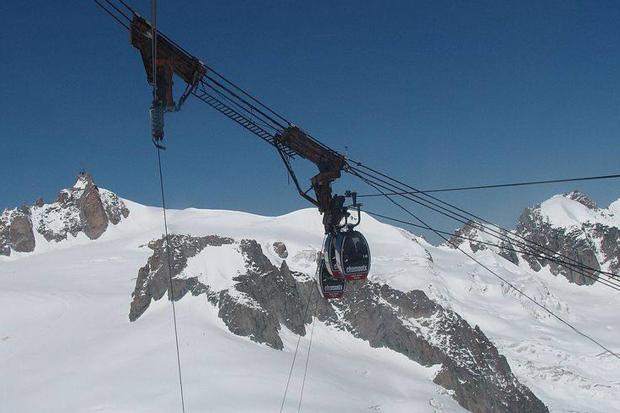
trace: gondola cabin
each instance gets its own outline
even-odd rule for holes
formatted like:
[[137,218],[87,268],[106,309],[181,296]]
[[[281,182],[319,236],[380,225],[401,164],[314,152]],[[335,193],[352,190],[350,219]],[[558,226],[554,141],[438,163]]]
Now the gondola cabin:
[[326,235],[324,242],[323,251],[324,259],[329,275],[335,278],[344,278],[341,269],[338,265],[336,250],[336,238],[337,238],[334,234],[330,233]]
[[329,274],[325,260],[325,257],[323,253],[319,253],[317,261],[316,280],[319,291],[322,297],[326,299],[339,299],[344,295],[346,280],[343,278],[337,278],[333,277]]
[[338,233],[335,239],[335,249],[336,265],[340,270],[345,279],[350,281],[355,280],[366,280],[370,269],[371,261],[369,246],[365,238],[360,232],[353,230],[348,230]]

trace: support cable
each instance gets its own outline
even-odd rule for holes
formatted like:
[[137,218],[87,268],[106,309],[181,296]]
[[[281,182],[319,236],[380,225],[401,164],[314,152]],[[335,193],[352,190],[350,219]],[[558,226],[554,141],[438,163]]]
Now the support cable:
[[[503,235],[499,232],[495,231],[499,236],[491,232],[487,231],[491,229],[480,224],[481,226],[480,230],[485,233],[503,241],[509,240],[528,251],[528,255],[532,255],[535,253],[544,254],[546,259],[550,261],[558,261],[547,252],[543,252],[536,248]],[[614,274],[592,268],[582,264],[570,258],[571,262],[565,262],[570,269],[580,268],[586,271],[604,274],[611,280],[615,281],[619,278]],[[449,217],[467,225],[468,222],[454,217],[415,199],[414,199],[407,195],[399,195],[418,204],[424,206],[445,216]],[[368,177],[364,178],[387,191],[392,191],[395,185],[386,186],[376,181],[387,182],[376,177],[375,179]],[[586,277],[595,281],[600,281],[601,279],[585,272],[574,271]],[[363,179],[363,176],[352,168],[351,170],[353,174]],[[547,248],[549,250],[555,255],[567,258],[569,258],[557,252]]]
[[[397,191],[392,195],[398,195],[432,209],[438,208],[446,212],[440,212],[453,219],[466,218],[461,213],[504,231],[504,233],[478,223],[487,230],[496,233],[495,237],[503,241],[507,240],[522,247],[537,251],[541,248],[561,257],[565,258],[578,264],[576,260],[561,254],[548,247],[541,245],[518,234],[513,233],[478,216],[428,194],[428,192],[445,192],[449,190],[467,190],[513,186],[520,186],[547,183],[566,182],[578,180],[605,179],[620,177],[620,175],[612,175],[596,177],[573,178],[565,180],[557,180],[515,183],[511,184],[484,185],[475,187],[447,188],[429,191],[421,191],[383,173],[366,166],[359,162],[347,160],[376,175],[367,174],[367,178],[360,176],[362,171],[351,168],[347,171],[361,178],[381,193],[376,195],[386,196],[389,200],[409,213],[428,229],[434,232],[443,239],[452,244],[445,236],[435,231],[381,190],[370,181],[371,177],[380,180],[377,175],[387,179],[399,185],[389,184],[395,189],[387,189],[391,191]],[[233,87],[239,94],[231,90],[213,78],[208,79],[237,99],[252,110],[256,110],[269,121],[280,127],[286,127],[262,110],[263,109],[283,121],[287,126],[292,124],[287,120],[209,67],[204,65],[207,68],[224,82]],[[457,246],[459,250],[496,276],[559,320],[618,358],[618,355],[600,344],[590,337],[578,331],[571,325],[531,298]],[[160,36],[169,41],[190,56],[187,51],[166,36],[158,32],[156,28],[156,0],[151,0],[153,19],[153,69],[154,87],[156,80],[155,60],[156,56],[156,39]],[[167,228],[160,154],[158,150],[158,159],[166,236],[166,246],[169,268],[171,268]],[[183,411],[184,407],[178,340],[176,325],[176,313],[174,307],[174,300],[172,301],[175,325],[175,335],[177,347],[177,359],[179,366],[179,374]],[[97,0],[94,2],[110,15],[120,24],[129,29],[127,25],[117,16]],[[299,344],[300,335],[298,341],[281,408],[283,408]],[[308,137],[324,148],[334,153],[338,153],[322,143],[307,133]],[[583,266],[591,271],[617,278],[615,274]],[[124,17],[128,17],[108,0],[104,1]],[[260,109],[240,95],[245,96],[260,106]],[[128,9],[135,13],[124,1],[118,0]],[[426,198],[420,198],[413,194],[420,194]],[[171,288],[172,283],[171,271],[169,271]],[[411,190],[403,192],[403,187]],[[447,207],[442,207],[430,199]],[[304,312],[307,313],[309,301]],[[516,238],[524,240],[518,242]],[[170,295],[174,296],[172,289]],[[426,204],[420,203],[425,200]],[[406,195],[418,198],[407,197]]]
[[210,83],[205,82],[205,88],[213,92],[218,95],[221,99],[225,101],[227,105],[234,109],[236,112],[240,113],[249,120],[265,129],[271,129],[273,134],[283,131],[279,129],[268,123],[251,110],[245,107],[238,102],[234,100],[222,91],[210,85]]
[[[412,222],[384,215],[364,208],[362,211],[376,218],[381,218],[402,224],[425,230],[441,233],[447,236],[473,242],[480,244],[498,248],[499,249],[513,252],[537,258],[546,259],[553,262],[567,266],[571,266],[571,270],[575,268],[569,263],[550,258],[547,256],[536,254],[522,250],[511,248],[490,242],[486,241],[483,241],[434,228],[428,228],[422,225],[416,224]],[[620,284],[614,283],[609,280],[599,278],[598,282],[615,290],[620,292]],[[584,275],[580,271],[574,271],[579,274]]]
[[[156,147],[160,185],[164,223],[166,252],[167,260],[170,295],[170,299],[172,306],[173,323],[175,342],[178,374],[182,413],[185,413],[185,408],[183,386],[182,373],[178,335],[174,289],[172,277],[172,268],[166,209],[164,184],[161,159],[161,145],[153,141]],[[152,30],[152,68],[153,90],[153,102],[156,103],[157,97],[157,74],[156,70],[157,48],[157,0],[151,0]]]
[[[546,246],[537,243],[511,231],[468,212],[462,209],[429,195],[426,196],[448,206],[449,208],[415,194],[398,194],[402,197],[464,224],[468,224],[472,219],[458,212],[459,211],[469,215],[478,220],[476,224],[480,226],[481,231],[502,241],[508,241],[521,247],[540,252],[543,250],[547,251],[545,255],[558,255],[574,265],[580,266],[594,273],[605,274],[608,278],[617,280],[619,275],[591,267],[583,265],[572,258],[562,254]],[[398,192],[402,188],[373,174],[351,167],[349,172],[361,174],[377,182],[382,182],[390,187],[382,186],[385,190]],[[395,182],[400,182],[381,173],[378,174],[382,175]],[[425,195],[422,191],[418,192]]]
[[241,93],[265,109],[288,125],[291,125],[291,122],[264,104],[244,90],[226,78],[218,72],[211,67],[206,65],[204,65],[209,71],[217,76],[221,79],[226,83],[233,87]]
[[[584,177],[547,180],[510,183],[496,184],[473,186],[457,187],[421,190],[413,191],[395,192],[387,193],[390,195],[400,195],[407,194],[428,193],[462,191],[484,189],[525,186],[547,184],[573,182],[595,180],[615,179],[620,178],[620,174],[613,174],[611,175],[607,175]],[[362,194],[358,195],[358,198],[369,197],[382,197],[381,193],[376,193],[374,194]]]
[[121,22],[120,18],[113,13],[101,3],[97,0],[94,0],[95,3],[108,14],[121,25],[127,29],[128,30],[130,30],[129,26],[122,21]]
[[[284,408],[285,402],[291,379],[293,370],[296,360],[300,344],[301,338],[301,334],[299,334],[298,337],[294,354],[289,371],[284,393],[283,396],[279,412],[282,413]],[[310,303],[316,289],[317,288],[312,288],[305,307],[303,319],[304,327],[305,329],[305,321]]]
[[542,304],[537,301],[486,265],[464,250],[457,245],[451,242],[447,237],[440,233],[435,231],[425,222],[408,209],[396,201],[391,198],[393,197],[385,193],[377,186],[367,180],[363,177],[358,175],[358,177],[376,190],[381,193],[392,203],[401,209],[429,230],[435,232],[435,234],[449,243],[469,258],[510,287],[537,306],[568,327],[576,333],[580,335],[620,360],[620,355],[610,349],[594,338],[578,329],[570,323],[559,316]]
[[114,4],[109,0],[103,0],[121,15],[129,22],[131,22],[131,19],[121,10]]
[[[459,212],[452,212],[458,215],[463,216],[457,213],[462,213],[469,216],[475,220],[481,225],[484,223],[500,229],[505,232],[503,234],[491,228],[486,228],[492,231],[499,233],[500,236],[512,241],[527,245],[529,244],[558,255],[570,261],[577,263],[577,261],[550,248],[528,239],[519,234],[512,234],[509,230],[491,222],[481,217],[442,200],[432,195],[427,194],[422,191],[374,169],[364,165],[360,162],[350,161],[365,169],[405,187],[413,191],[418,191],[421,195],[426,197]],[[592,268],[592,271],[616,277],[618,276],[612,273],[598,270]],[[409,195],[418,198],[420,197],[416,195]],[[432,205],[438,205],[430,201],[426,201],[434,204]],[[516,238],[523,240],[519,242]],[[405,194],[401,196],[407,197]],[[445,209],[445,208],[440,206],[440,208]],[[397,186],[391,185],[397,188]]]
[[275,125],[276,125],[283,130],[288,126],[283,125],[279,122],[274,119],[270,116],[266,114],[260,109],[240,96],[236,93],[232,91],[215,79],[209,76],[208,71],[205,76],[209,81],[225,91],[232,96],[237,99],[241,102],[249,107],[259,113]]
[[166,209],[165,195],[161,162],[161,150],[158,146],[156,149],[157,153],[161,195],[165,235],[165,248],[167,259],[168,274],[169,278],[170,299],[172,306],[174,333],[176,350],[178,377],[180,392],[182,412],[185,413],[185,409],[183,385],[181,364],[176,313],[174,290],[172,276],[172,268],[171,259],[169,238]]
[[318,304],[318,298],[319,297],[315,298],[315,302],[313,314],[313,318],[311,330],[309,346],[308,348],[305,366],[302,384],[298,406],[298,413],[300,413],[301,409],[306,380],[308,369],[311,351],[313,340],[314,331],[316,318],[318,317],[316,313],[317,308]]

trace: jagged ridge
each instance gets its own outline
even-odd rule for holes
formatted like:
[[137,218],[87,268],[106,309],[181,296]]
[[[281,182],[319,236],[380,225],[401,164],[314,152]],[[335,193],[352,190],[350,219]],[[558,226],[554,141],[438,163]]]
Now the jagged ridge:
[[[501,241],[484,232],[480,223],[471,221],[458,230],[447,245],[451,247],[465,245],[472,251],[491,250],[516,265],[522,260],[528,263],[529,267],[535,271],[539,271],[546,266],[552,274],[565,276],[570,282],[580,285],[592,285],[598,278],[598,272],[590,270],[576,270],[571,266],[563,265],[536,255],[542,255],[554,251],[564,256],[561,260],[580,264],[598,270],[616,272],[620,271],[620,231],[618,227],[619,217],[615,216],[614,204],[607,209],[599,208],[596,203],[579,191],[573,191],[562,195],[557,195],[542,203],[525,209],[519,218],[515,229],[508,233],[499,229]],[[499,247],[489,246],[484,242],[499,243]],[[524,241],[531,242],[530,247],[524,247]],[[512,236],[516,241],[512,242],[505,237]],[[520,249],[527,254],[518,252]]]
[[[417,290],[402,292],[386,285],[369,282],[351,284],[344,300],[332,303],[319,299],[315,284],[307,275],[291,271],[284,260],[279,268],[272,264],[256,241],[244,239],[239,242],[217,236],[195,237],[184,235],[170,235],[174,295],[170,293],[164,243],[162,238],[147,245],[154,251],[146,265],[140,269],[130,308],[130,320],[134,321],[144,313],[153,299],[160,299],[167,291],[169,299],[178,300],[188,293],[207,296],[230,331],[277,349],[284,348],[279,333],[283,326],[299,335],[306,335],[305,325],[311,322],[312,312],[304,312],[307,305],[316,305],[315,315],[320,320],[368,341],[371,346],[390,348],[425,366],[442,364],[441,370],[433,381],[453,392],[453,397],[464,407],[473,412],[546,412],[546,406],[514,377],[506,360],[478,327],[473,328],[455,312],[446,309],[429,299],[424,292]],[[206,248],[234,244],[245,261],[245,272],[234,277],[234,285],[230,288],[218,290],[200,281],[199,275],[184,273],[188,260]]]
[[110,191],[98,188],[89,174],[81,172],[72,188],[60,191],[55,202],[46,205],[42,199],[37,200],[33,206],[24,206],[17,208],[4,210],[0,218],[0,255],[10,256],[11,251],[20,252],[33,252],[36,246],[35,231],[43,236],[45,240],[58,242],[67,239],[68,235],[75,237],[81,232],[91,239],[97,239],[107,230],[109,222],[116,226],[123,218],[129,217],[129,210],[118,196]]

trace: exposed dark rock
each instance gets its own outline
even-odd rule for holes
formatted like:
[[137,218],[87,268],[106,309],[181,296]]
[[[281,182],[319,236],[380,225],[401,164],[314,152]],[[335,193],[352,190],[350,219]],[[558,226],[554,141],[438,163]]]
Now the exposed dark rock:
[[[467,244],[473,252],[483,251],[489,249],[516,265],[519,263],[519,258],[516,252],[517,250],[514,245],[510,242],[509,235],[506,231],[497,228],[485,229],[476,221],[470,220],[455,232],[451,239],[445,244],[452,248],[456,248]],[[493,238],[494,235],[501,239],[496,239],[491,242],[482,242],[481,237],[485,235],[488,238]]]
[[102,189],[99,189],[104,207],[106,212],[107,217],[112,224],[117,225],[123,218],[127,218],[130,212],[122,200],[115,194],[113,192]]
[[283,349],[283,344],[278,333],[280,326],[277,320],[268,313],[257,306],[241,304],[227,292],[222,292],[218,301],[219,315],[231,332],[237,335],[248,337],[254,341],[266,344],[274,348],[279,349]]
[[288,256],[288,252],[286,246],[283,242],[274,242],[273,245],[274,252],[282,259],[286,259]]
[[[571,282],[581,285],[589,285],[595,283],[599,276],[595,271],[579,268],[579,266],[586,266],[600,271],[600,265],[596,256],[596,249],[588,235],[588,231],[584,228],[567,228],[555,227],[542,217],[539,204],[532,208],[526,208],[520,217],[516,229],[516,233],[529,241],[532,246],[527,252],[536,256],[523,256],[533,270],[537,271],[544,267],[548,266],[550,271],[556,275],[560,274],[564,276]],[[552,261],[546,258],[550,253],[553,257],[553,253],[558,253],[562,256]],[[555,261],[564,261],[564,265]],[[573,265],[566,265],[566,263],[573,263]]]
[[82,230],[82,224],[79,213],[79,210],[75,204],[69,202],[69,194],[66,192],[61,192],[59,195],[64,193],[66,197],[61,197],[64,199],[63,203],[57,202],[53,204],[45,205],[37,211],[38,219],[34,224],[35,230],[39,233],[48,241],[54,241],[58,242],[67,239],[68,234],[75,236]]
[[564,197],[575,201],[580,203],[588,208],[593,210],[598,209],[598,208],[597,204],[586,195],[581,192],[577,190],[576,190],[569,193],[564,194]]
[[9,218],[10,210],[4,210],[0,216],[0,255],[10,256],[11,252],[9,237],[10,226],[9,225]]
[[90,176],[86,174],[84,178],[85,183],[85,187],[81,195],[78,200],[78,205],[84,233],[91,239],[97,239],[104,233],[108,225],[108,218],[101,199],[98,188],[94,185]]
[[66,205],[70,197],[69,194],[69,192],[65,190],[61,191],[60,191],[57,196],[56,202],[62,206]]
[[[402,292],[391,287],[370,282],[349,284],[345,298],[339,301],[329,302],[319,298],[315,283],[303,274],[291,272],[285,261],[278,269],[268,260],[257,241],[243,240],[237,244],[245,261],[246,273],[235,276],[235,286],[218,292],[210,291],[209,286],[201,284],[190,274],[186,274],[184,279],[174,278],[175,300],[187,293],[207,295],[208,301],[219,308],[219,315],[231,332],[278,349],[284,347],[279,333],[283,326],[299,335],[306,335],[306,324],[311,322],[313,313],[320,320],[368,342],[374,347],[385,347],[396,351],[425,366],[441,364],[442,368],[434,381],[449,390],[453,390],[454,398],[464,407],[473,412],[546,412],[546,407],[529,389],[517,381],[505,359],[478,327],[473,328],[457,314],[444,308],[431,300],[421,291]],[[135,320],[145,311],[151,300],[163,297],[168,288],[167,267],[162,261],[164,254],[163,241],[159,240],[148,245],[155,252],[139,272],[130,312],[130,320]],[[173,278],[181,273],[187,262],[187,258],[195,255],[208,245],[234,243],[231,239],[215,237],[195,237],[175,235],[171,237]],[[181,285],[185,285],[184,293],[177,293]]]
[[13,211],[10,219],[9,236],[9,244],[12,249],[18,252],[32,252],[35,247],[35,241],[30,214],[29,207],[23,206]]
[[76,236],[82,231],[91,239],[97,239],[105,232],[110,223],[116,225],[124,218],[129,217],[129,211],[122,200],[112,192],[97,187],[89,174],[81,172],[73,188],[60,191],[55,202],[51,204],[45,204],[42,198],[38,199],[32,207],[26,207],[5,211],[0,219],[0,255],[10,255],[11,249],[22,252],[34,251],[35,245],[34,231],[38,232],[48,241],[61,241],[67,239],[68,235]]
[[447,244],[453,248],[458,247],[464,244],[468,245],[473,252],[477,252],[481,250],[487,249],[486,245],[479,242],[476,238],[479,232],[479,225],[474,221],[470,220],[454,233],[454,235],[450,239]]
[[35,245],[35,241],[30,213],[30,209],[26,206],[11,210],[4,210],[0,218],[0,255],[10,256],[12,250],[19,252],[30,252],[34,250]]
[[[573,191],[562,195],[566,200],[558,200],[569,206],[573,200],[590,210],[593,218],[591,222],[587,220],[581,223],[577,220],[564,224],[552,223],[549,217],[544,214],[541,204],[525,209],[520,216],[515,230],[509,232],[496,228],[499,234],[494,234],[491,243],[498,245],[490,245],[488,240],[491,230],[485,229],[477,222],[470,221],[457,231],[447,244],[452,247],[465,245],[475,252],[489,249],[517,265],[522,258],[536,272],[546,267],[553,275],[562,275],[571,282],[580,285],[591,285],[598,280],[600,270],[615,272],[620,271],[620,229],[610,224],[602,224],[614,215],[612,210],[600,209],[595,202],[579,191]],[[597,222],[597,216],[602,220]],[[497,235],[501,239],[494,239]]]
[[[134,321],[143,314],[153,300],[159,300],[169,290],[170,282],[170,274],[164,240],[160,239],[149,243],[148,247],[154,251],[153,255],[149,258],[146,265],[139,270],[135,288],[132,295],[133,299],[130,307],[129,320]],[[170,234],[169,238],[170,242],[170,265],[173,281],[174,299],[177,300],[184,296],[188,291],[199,294],[207,291],[207,287],[197,281],[196,277],[185,279],[173,278],[181,273],[187,263],[187,259],[194,256],[208,246],[219,246],[233,243],[233,239],[216,236],[195,237]]]
[[534,396],[529,389],[518,382],[505,359],[477,326],[473,328],[457,314],[440,306],[428,298],[424,292],[415,290],[405,293],[384,285],[369,283],[363,284],[357,283],[348,288],[345,299],[339,304],[347,329],[357,336],[368,341],[373,347],[386,347],[401,353],[423,365],[428,366],[441,363],[443,368],[433,381],[455,392],[455,399],[464,407],[473,412],[535,412],[548,411],[543,403]]
[[[554,226],[542,215],[540,204],[523,210],[515,230],[509,233],[500,229],[486,229],[476,222],[470,221],[457,231],[447,244],[452,247],[467,245],[474,252],[489,249],[516,265],[523,258],[535,272],[547,267],[552,274],[564,276],[571,282],[581,285],[592,285],[598,278],[598,271],[603,263],[608,263],[610,271],[618,270],[620,266],[620,249],[618,245],[620,231],[616,228],[603,225],[586,223],[580,226],[562,227]],[[590,209],[598,209],[595,203],[582,193],[574,191],[563,196],[580,203]],[[500,233],[488,234],[494,230]],[[482,241],[491,237],[492,241]],[[600,249],[596,244],[600,242]]]
[[609,271],[616,273],[620,272],[620,229],[616,227],[611,227],[599,224],[597,224],[592,227],[593,237],[600,240],[601,246],[601,252],[603,256],[603,261],[609,264]]

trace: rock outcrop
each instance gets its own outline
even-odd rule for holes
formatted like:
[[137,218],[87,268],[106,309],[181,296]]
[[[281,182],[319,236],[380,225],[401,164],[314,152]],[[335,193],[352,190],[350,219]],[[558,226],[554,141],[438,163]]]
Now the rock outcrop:
[[[170,268],[167,254],[165,241],[163,238],[149,243],[147,247],[154,251],[144,267],[139,270],[135,288],[132,295],[133,299],[131,303],[129,317],[130,321],[134,321],[141,316],[153,300],[158,300],[168,293],[170,299],[179,299],[189,291],[196,295],[205,292],[207,287],[198,282],[197,276],[187,279],[176,278],[186,266],[188,258],[193,257],[208,246],[219,246],[233,243],[233,239],[216,236],[194,237],[170,234],[169,239],[171,245],[170,250]],[[170,274],[172,274],[172,292],[170,288]]]
[[276,254],[282,259],[286,259],[288,256],[288,252],[286,246],[283,242],[273,242],[273,249]]
[[578,190],[565,194],[556,196],[542,203],[526,209],[522,213],[514,230],[509,232],[496,228],[497,234],[492,234],[479,223],[471,221],[458,230],[447,244],[451,247],[458,246],[468,246],[471,251],[491,250],[506,259],[517,265],[522,259],[536,272],[546,267],[553,275],[562,275],[571,282],[580,285],[590,285],[596,282],[599,276],[599,270],[617,273],[620,269],[620,230],[618,226],[619,220],[612,209],[602,209],[593,201]]
[[[146,265],[139,271],[129,315],[130,320],[135,321],[148,307],[152,300],[161,298],[167,293],[168,299],[179,300],[186,294],[205,295],[210,303],[218,308],[218,314],[231,332],[278,349],[284,348],[279,334],[283,327],[297,334],[304,335],[313,315],[322,321],[368,342],[373,347],[385,347],[402,354],[423,366],[442,365],[434,381],[450,391],[459,404],[473,412],[546,412],[547,408],[531,391],[517,380],[506,360],[478,327],[472,327],[456,313],[441,306],[430,299],[424,292],[416,290],[405,292],[394,289],[387,285],[369,282],[349,284],[344,300],[330,302],[320,299],[315,283],[308,275],[291,271],[285,261],[277,267],[266,257],[258,243],[253,240],[236,241],[216,236],[196,237],[181,235],[170,235],[170,273],[163,240],[152,241],[148,246],[153,252]],[[187,261],[208,247],[226,246],[234,246],[243,259],[245,270],[231,277],[234,283],[226,288],[210,286],[201,273],[191,269]],[[174,295],[169,291],[171,273]]]
[[35,232],[43,236],[45,240],[58,242],[66,239],[70,235],[74,237],[83,232],[89,239],[97,239],[107,230],[109,222],[116,226],[123,218],[129,217],[129,211],[121,199],[114,193],[97,187],[89,174],[80,173],[74,186],[70,189],[62,190],[58,195],[56,201],[46,205],[40,197],[33,206],[23,206],[19,208],[4,211],[0,218],[0,255],[10,255],[11,251],[20,252],[30,252],[34,251],[36,244]]
[[77,204],[80,214],[80,221],[82,225],[82,229],[87,236],[91,239],[97,239],[104,233],[108,225],[108,217],[105,210],[97,187],[92,182],[90,176],[86,175],[84,180],[85,184],[83,191],[77,200]]
[[35,247],[35,241],[29,207],[24,206],[14,210],[10,218],[9,233],[9,243],[12,249],[18,252],[32,252]]
[[25,206],[11,210],[5,210],[0,217],[0,255],[10,255],[11,250],[18,252],[32,252],[35,247],[35,241],[30,213],[30,209]]
[[494,227],[487,229],[475,221],[470,220],[461,228],[457,230],[446,245],[452,248],[459,247],[466,244],[473,253],[480,251],[490,250],[518,266],[519,260],[515,246],[511,243],[506,231],[502,229]]
[[540,206],[525,210],[520,217],[515,233],[527,239],[534,247],[529,251],[536,255],[541,255],[540,250],[544,256],[523,255],[523,259],[536,271],[546,266],[553,274],[565,276],[569,281],[581,285],[590,285],[597,281],[598,274],[590,270],[576,269],[571,265],[563,265],[544,257],[555,251],[560,254],[558,260],[585,266],[598,270],[601,269],[596,256],[596,251],[587,234],[583,228],[570,227],[568,228],[556,227],[549,223],[540,212]]

